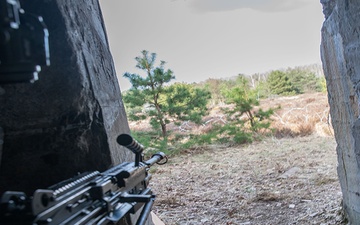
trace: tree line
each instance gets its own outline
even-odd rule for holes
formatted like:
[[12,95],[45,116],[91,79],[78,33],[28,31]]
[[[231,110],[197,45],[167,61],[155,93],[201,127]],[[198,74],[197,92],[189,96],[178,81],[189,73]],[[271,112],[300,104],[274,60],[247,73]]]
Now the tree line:
[[[198,124],[203,123],[203,117],[207,115],[212,107],[223,105],[222,110],[227,117],[227,123],[221,126],[214,126],[212,130],[200,136],[191,138],[192,142],[203,142],[210,143],[214,141],[228,140],[230,139],[237,143],[251,142],[255,134],[270,132],[271,116],[276,109],[263,110],[259,106],[260,99],[277,96],[287,96],[310,92],[326,91],[325,78],[315,73],[312,69],[299,67],[272,71],[266,74],[256,74],[249,76],[241,74],[231,79],[209,79],[203,82],[190,84],[176,82],[172,83],[175,79],[173,71],[165,68],[166,61],[156,62],[157,54],[143,50],[140,56],[136,57],[136,68],[143,72],[143,75],[127,72],[123,76],[129,80],[133,87],[123,93],[123,99],[129,120],[136,121],[148,119],[156,137],[149,141],[152,145],[156,139],[164,146],[168,145],[169,132],[166,127],[171,123],[179,124],[185,121],[191,121]],[[139,136],[142,142],[146,141],[143,137]]]

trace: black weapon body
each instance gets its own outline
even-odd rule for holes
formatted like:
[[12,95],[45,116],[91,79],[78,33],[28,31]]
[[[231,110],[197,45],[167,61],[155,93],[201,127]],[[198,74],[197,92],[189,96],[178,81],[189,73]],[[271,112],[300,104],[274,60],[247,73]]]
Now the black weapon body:
[[[162,161],[167,159],[164,153],[159,152],[146,161],[142,161],[141,156],[139,162],[124,162],[106,171],[101,173],[97,171],[84,173],[77,176],[54,185],[46,189],[37,189],[31,198],[27,197],[23,192],[5,192],[1,199],[0,206],[0,224],[46,224],[50,225],[61,224],[115,224],[122,219],[129,219],[129,213],[136,213],[141,207],[142,210],[137,220],[136,225],[140,225],[145,224],[155,199],[151,189],[148,186],[151,176],[148,172],[149,168],[156,163],[161,164]],[[139,148],[137,154],[142,154],[143,148],[129,135],[120,135],[117,142],[121,142],[124,138],[131,141]],[[136,161],[140,158],[136,154]]]

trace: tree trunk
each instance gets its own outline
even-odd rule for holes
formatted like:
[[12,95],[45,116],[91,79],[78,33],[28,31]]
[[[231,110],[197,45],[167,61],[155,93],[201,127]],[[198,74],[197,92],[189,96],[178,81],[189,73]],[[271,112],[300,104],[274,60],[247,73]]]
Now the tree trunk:
[[45,188],[60,181],[74,176],[79,172],[96,170],[103,171],[109,168],[110,164],[117,164],[123,161],[133,160],[132,153],[116,144],[116,137],[121,133],[128,133],[129,129],[118,83],[99,5],[98,0],[56,0],[52,1],[44,0],[34,0],[21,2],[25,12],[43,16],[50,34],[49,38],[51,61],[51,66],[43,69],[39,76],[39,80],[32,84],[24,84],[2,85],[0,92],[0,126],[4,131],[4,143],[2,147],[2,157],[0,175],[0,193],[6,190],[19,190],[31,194],[36,188]]
[[346,215],[351,224],[359,224],[360,218],[360,122],[359,118],[360,70],[360,2],[353,0],[321,0],[325,17],[325,21],[322,30],[321,56],[327,83],[331,117],[337,143],[338,165],[338,174],[343,195],[343,204]]
[[162,135],[164,139],[167,137],[167,133],[166,124],[163,122],[161,122]]

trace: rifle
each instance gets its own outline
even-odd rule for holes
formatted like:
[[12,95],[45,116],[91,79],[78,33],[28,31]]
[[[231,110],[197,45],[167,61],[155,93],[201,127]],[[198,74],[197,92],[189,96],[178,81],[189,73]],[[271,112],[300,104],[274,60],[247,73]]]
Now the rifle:
[[135,161],[122,163],[102,173],[96,171],[83,173],[75,177],[56,184],[46,189],[39,189],[35,191],[32,197],[27,197],[25,193],[10,191],[4,193],[0,202],[0,224],[31,224],[35,225],[74,224],[80,225],[85,224],[115,224],[120,221],[124,221],[128,224],[132,224],[129,213],[135,214],[142,206],[142,210],[137,220],[136,225],[142,225],[146,222],[156,197],[148,186],[151,176],[148,171],[152,165],[157,164],[161,165],[167,163],[167,158],[165,154],[161,152],[154,154],[148,161],[143,161],[143,146],[133,139],[130,135],[124,134],[117,137],[117,142],[135,153]]

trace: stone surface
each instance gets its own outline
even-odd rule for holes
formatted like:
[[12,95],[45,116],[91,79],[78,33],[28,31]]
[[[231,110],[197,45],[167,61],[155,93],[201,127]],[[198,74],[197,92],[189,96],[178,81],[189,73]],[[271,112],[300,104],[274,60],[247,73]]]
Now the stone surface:
[[92,170],[105,171],[110,165],[133,159],[132,153],[116,144],[116,137],[121,133],[128,133],[129,130],[119,87],[110,51],[100,8],[97,0],[58,0],[54,1],[40,0],[22,2],[23,8],[28,12],[43,16],[50,33],[50,40],[51,66],[43,69],[40,75],[40,79],[33,84],[1,85],[2,93],[0,97],[0,125],[5,132],[0,174],[0,193],[6,190],[21,190],[31,194],[34,189],[43,188],[73,176],[80,172]]
[[321,0],[323,7],[323,11],[326,19],[323,25],[322,32],[321,55],[325,76],[326,76],[331,117],[337,143],[338,163],[338,173],[343,195],[343,205],[346,213],[351,224],[357,224],[360,219],[360,169],[359,165],[360,155],[360,122],[359,118],[360,64],[360,2],[352,0]]

